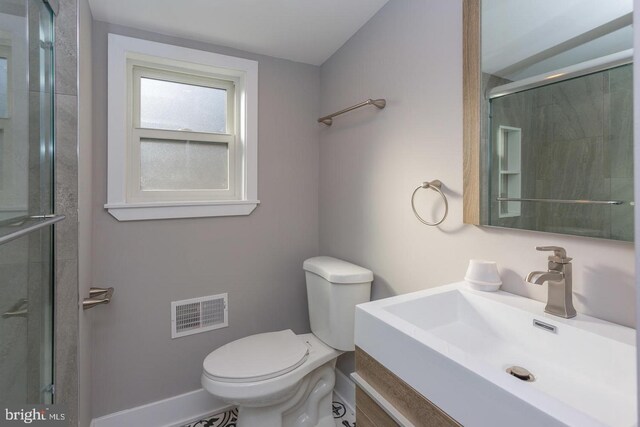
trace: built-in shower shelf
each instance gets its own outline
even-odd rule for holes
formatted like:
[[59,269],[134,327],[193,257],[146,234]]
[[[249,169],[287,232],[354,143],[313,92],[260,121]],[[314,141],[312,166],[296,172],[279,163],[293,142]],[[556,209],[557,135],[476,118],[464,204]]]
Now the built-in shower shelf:
[[[521,176],[521,152],[522,132],[520,128],[505,126],[499,126],[497,137],[498,169],[498,192],[504,198],[520,198],[522,181]],[[504,202],[499,202],[498,214],[500,218],[513,217],[521,216],[521,207],[519,202],[506,201]]]

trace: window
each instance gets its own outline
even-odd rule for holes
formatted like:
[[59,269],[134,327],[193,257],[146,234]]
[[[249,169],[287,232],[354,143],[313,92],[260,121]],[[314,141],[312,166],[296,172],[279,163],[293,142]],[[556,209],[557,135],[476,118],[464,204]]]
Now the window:
[[238,200],[241,195],[236,183],[241,181],[241,177],[237,175],[241,168],[236,167],[236,142],[234,81],[164,70],[149,68],[130,60],[128,73],[132,78],[132,107],[131,134],[129,142],[129,176],[126,200],[135,201],[179,201]]
[[109,34],[109,81],[108,200],[105,206],[117,220],[130,220],[238,215],[249,215],[257,205],[257,63],[253,61]]

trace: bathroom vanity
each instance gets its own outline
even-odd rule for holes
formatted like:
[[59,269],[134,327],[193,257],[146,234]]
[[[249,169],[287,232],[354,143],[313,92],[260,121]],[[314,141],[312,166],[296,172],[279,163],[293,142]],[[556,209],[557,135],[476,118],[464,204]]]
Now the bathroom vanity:
[[437,426],[502,426],[539,427],[569,426],[592,427],[634,425],[636,415],[635,330],[578,313],[573,319],[566,319],[546,313],[544,303],[505,292],[484,292],[471,289],[465,281],[357,305],[355,330],[356,370],[353,377],[358,386],[356,405],[358,425],[383,427],[396,425]]
[[405,382],[398,377],[359,347],[356,347],[356,372],[354,376],[356,383],[356,414],[358,426],[363,427],[389,427],[412,424],[418,426],[422,425],[447,427],[461,425]]

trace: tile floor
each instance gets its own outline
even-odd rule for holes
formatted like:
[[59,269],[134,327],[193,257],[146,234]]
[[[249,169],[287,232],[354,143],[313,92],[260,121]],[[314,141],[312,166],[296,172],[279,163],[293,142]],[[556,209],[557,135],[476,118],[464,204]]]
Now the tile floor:
[[[238,410],[234,409],[227,412],[214,415],[205,419],[199,420],[189,424],[183,427],[235,427],[236,425]],[[336,427],[356,427],[355,415],[342,401],[338,396],[334,394],[333,401],[333,413],[336,424]]]

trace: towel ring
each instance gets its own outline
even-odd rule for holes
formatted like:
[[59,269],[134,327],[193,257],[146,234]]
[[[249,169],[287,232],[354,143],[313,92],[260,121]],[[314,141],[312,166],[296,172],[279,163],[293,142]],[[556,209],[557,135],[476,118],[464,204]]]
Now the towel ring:
[[[426,225],[431,226],[436,226],[442,223],[446,218],[448,214],[448,201],[441,189],[442,184],[440,180],[434,180],[430,182],[424,182],[414,190],[411,199],[411,203],[412,209],[415,215],[419,221]],[[417,191],[421,189],[431,189],[437,192],[442,198],[444,202],[445,207],[445,211],[443,217],[439,221],[431,223],[424,220],[418,213],[415,207],[414,199]]]

